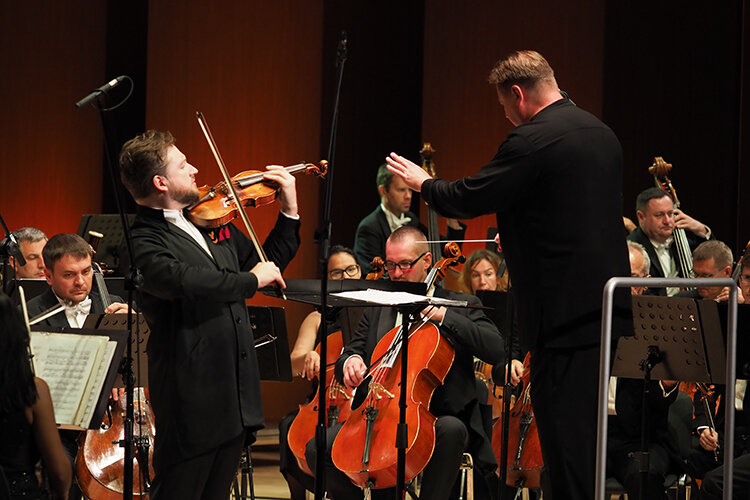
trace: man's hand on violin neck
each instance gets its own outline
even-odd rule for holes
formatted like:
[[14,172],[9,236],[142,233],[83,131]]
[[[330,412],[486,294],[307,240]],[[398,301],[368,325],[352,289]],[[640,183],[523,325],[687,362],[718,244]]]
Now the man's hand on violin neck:
[[294,176],[288,172],[284,166],[276,165],[268,165],[263,176],[265,180],[273,182],[279,186],[279,200],[281,207],[281,211],[288,216],[294,218],[298,217],[298,212],[296,188],[296,180]]
[[275,283],[283,289],[286,286],[279,268],[274,263],[269,261],[270,262],[262,262],[257,264],[250,272],[255,275],[258,281],[258,289]]

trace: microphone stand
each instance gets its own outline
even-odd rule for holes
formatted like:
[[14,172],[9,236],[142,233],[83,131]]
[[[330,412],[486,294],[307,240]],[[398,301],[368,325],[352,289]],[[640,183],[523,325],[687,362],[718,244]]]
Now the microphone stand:
[[11,295],[13,281],[9,277],[9,272],[11,268],[9,264],[9,257],[13,256],[23,267],[26,263],[19,246],[17,242],[8,228],[2,216],[0,216],[0,223],[5,233],[5,237],[0,244],[0,256],[2,259],[2,290],[7,295]]
[[[133,467],[134,445],[133,429],[134,417],[134,386],[135,378],[132,371],[133,360],[132,355],[133,334],[134,324],[138,331],[138,322],[133,319],[134,294],[142,284],[143,279],[139,269],[135,266],[133,258],[134,252],[131,236],[120,189],[121,185],[113,159],[110,146],[110,137],[104,112],[120,106],[104,108],[100,93],[96,97],[98,110],[103,133],[106,160],[113,185],[115,199],[119,212],[124,235],[130,257],[130,266],[128,274],[125,278],[125,285],[128,291],[128,306],[127,321],[128,339],[125,355],[120,370],[126,390],[126,415],[124,423],[124,437],[118,444],[124,448],[123,500],[133,500]],[[148,459],[148,444],[139,443],[139,450],[146,449],[146,464]],[[145,469],[141,468],[141,474],[148,474],[148,465]]]
[[316,232],[320,245],[321,285],[321,319],[319,330],[321,359],[323,360],[321,374],[319,378],[320,390],[319,389],[318,418],[315,435],[316,456],[315,477],[315,500],[323,500],[325,493],[326,450],[326,404],[325,375],[325,361],[327,357],[327,293],[328,288],[327,271],[330,245],[331,223],[331,205],[333,185],[335,160],[335,151],[339,111],[339,106],[344,66],[347,56],[347,37],[346,32],[342,30],[337,51],[337,67],[336,90],[328,153],[328,168],[326,176],[326,186],[321,228]]
[[509,286],[507,294],[506,307],[506,317],[507,333],[505,337],[505,367],[506,365],[503,395],[502,424],[501,429],[502,435],[501,439],[500,462],[500,475],[498,489],[498,499],[505,500],[509,492],[506,486],[508,462],[509,423],[511,395],[514,390],[510,380],[510,371],[513,359],[514,312],[515,310],[513,303],[512,293]]

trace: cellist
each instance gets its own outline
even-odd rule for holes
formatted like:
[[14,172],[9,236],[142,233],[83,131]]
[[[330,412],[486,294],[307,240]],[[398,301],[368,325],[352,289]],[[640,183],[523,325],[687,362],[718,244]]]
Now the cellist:
[[[435,447],[424,473],[420,498],[435,500],[448,499],[456,479],[464,450],[472,453],[477,468],[486,476],[492,476],[497,465],[493,456],[489,439],[482,426],[476,391],[473,364],[474,355],[491,364],[502,363],[504,357],[502,336],[495,326],[480,309],[452,309],[427,307],[421,312],[437,325],[442,336],[447,339],[455,350],[455,359],[442,385],[435,390],[430,403],[430,412],[437,417]],[[352,340],[345,348],[336,365],[336,378],[350,388],[360,386],[371,360],[370,356],[379,339],[401,321],[395,308],[371,308],[366,310]],[[404,226],[393,232],[386,242],[385,266],[391,280],[417,282],[424,281],[433,263],[433,258],[425,243],[416,243],[425,240],[424,234],[414,227]],[[360,498],[363,492],[351,483],[348,478],[329,463],[326,482],[328,493],[334,500]],[[436,287],[435,296],[467,301],[471,304],[479,305],[478,298]],[[374,489],[373,498],[392,497],[393,491]],[[314,469],[315,457],[314,445],[307,448],[308,464]],[[487,489],[485,481],[475,477],[475,489]],[[338,428],[331,427],[328,439],[330,445]],[[391,404],[397,404],[398,399],[394,398]]]

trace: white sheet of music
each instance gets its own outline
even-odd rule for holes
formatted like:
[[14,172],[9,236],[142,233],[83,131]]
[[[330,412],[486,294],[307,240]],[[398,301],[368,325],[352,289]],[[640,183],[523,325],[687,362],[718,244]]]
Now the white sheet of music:
[[344,298],[382,305],[406,305],[416,303],[427,303],[435,305],[444,306],[465,307],[468,301],[462,301],[443,298],[419,295],[406,292],[400,292],[386,291],[374,289],[368,289],[366,290],[360,290],[332,293],[331,295]]

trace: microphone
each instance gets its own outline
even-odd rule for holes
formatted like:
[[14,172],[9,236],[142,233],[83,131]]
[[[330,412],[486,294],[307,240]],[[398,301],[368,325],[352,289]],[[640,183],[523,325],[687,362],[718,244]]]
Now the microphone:
[[340,34],[339,44],[337,50],[337,59],[339,64],[343,62],[347,59],[347,45],[348,39],[347,32],[343,29]]
[[127,78],[124,74],[106,83],[100,87],[94,90],[84,98],[80,100],[74,105],[78,108],[88,104],[100,95],[105,94],[110,90],[118,85]]

